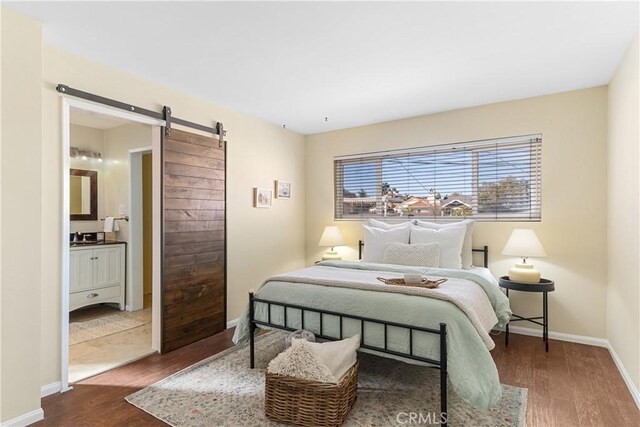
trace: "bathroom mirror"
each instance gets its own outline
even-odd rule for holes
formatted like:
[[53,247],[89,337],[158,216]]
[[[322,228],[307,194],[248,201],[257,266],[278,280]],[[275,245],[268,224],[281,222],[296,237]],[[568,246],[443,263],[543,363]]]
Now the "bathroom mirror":
[[70,169],[70,220],[74,221],[93,220],[97,220],[97,212],[98,208],[97,197],[98,192],[97,187],[98,171],[75,169]]

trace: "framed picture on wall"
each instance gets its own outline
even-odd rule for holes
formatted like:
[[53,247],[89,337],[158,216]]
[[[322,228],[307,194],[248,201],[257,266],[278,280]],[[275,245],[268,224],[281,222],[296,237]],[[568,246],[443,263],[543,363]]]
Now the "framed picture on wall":
[[254,207],[259,208],[270,208],[272,205],[273,194],[273,190],[266,188],[254,187]]
[[280,199],[290,199],[291,197],[291,182],[286,181],[276,180],[276,197]]

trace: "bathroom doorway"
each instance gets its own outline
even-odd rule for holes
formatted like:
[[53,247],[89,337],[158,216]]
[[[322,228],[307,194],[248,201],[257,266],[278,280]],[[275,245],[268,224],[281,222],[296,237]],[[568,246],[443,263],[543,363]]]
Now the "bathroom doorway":
[[160,291],[159,244],[160,222],[159,187],[160,165],[160,128],[148,120],[85,102],[65,99],[63,116],[65,177],[63,210],[65,221],[63,225],[63,279],[62,366],[61,391],[69,390],[69,385],[159,351],[160,321]]

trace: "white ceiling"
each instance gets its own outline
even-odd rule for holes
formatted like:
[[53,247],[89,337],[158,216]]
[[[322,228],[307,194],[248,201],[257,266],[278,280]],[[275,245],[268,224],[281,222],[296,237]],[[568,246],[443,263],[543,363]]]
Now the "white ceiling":
[[105,115],[86,110],[73,108],[72,107],[70,117],[70,123],[76,125],[97,129],[104,130],[132,123],[132,122],[117,117]]
[[72,52],[237,110],[307,134],[496,102],[607,84],[638,28],[638,2],[493,2],[293,2],[194,2],[79,2],[9,3],[9,6],[44,21],[46,41]]

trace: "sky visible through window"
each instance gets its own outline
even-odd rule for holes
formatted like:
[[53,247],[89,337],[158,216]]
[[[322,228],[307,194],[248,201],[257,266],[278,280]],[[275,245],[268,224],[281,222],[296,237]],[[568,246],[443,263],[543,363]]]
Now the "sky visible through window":
[[[434,190],[443,195],[454,194],[470,194],[472,190],[473,170],[473,154],[469,151],[433,153],[421,155],[412,155],[392,157],[354,163],[344,163],[344,189],[348,192],[360,197],[374,197],[382,194],[378,180],[378,171],[381,166],[382,182],[386,182],[400,194],[421,197],[426,197]],[[477,153],[479,183],[495,183],[507,177],[529,180],[531,172],[531,150],[527,147],[481,151]]]

